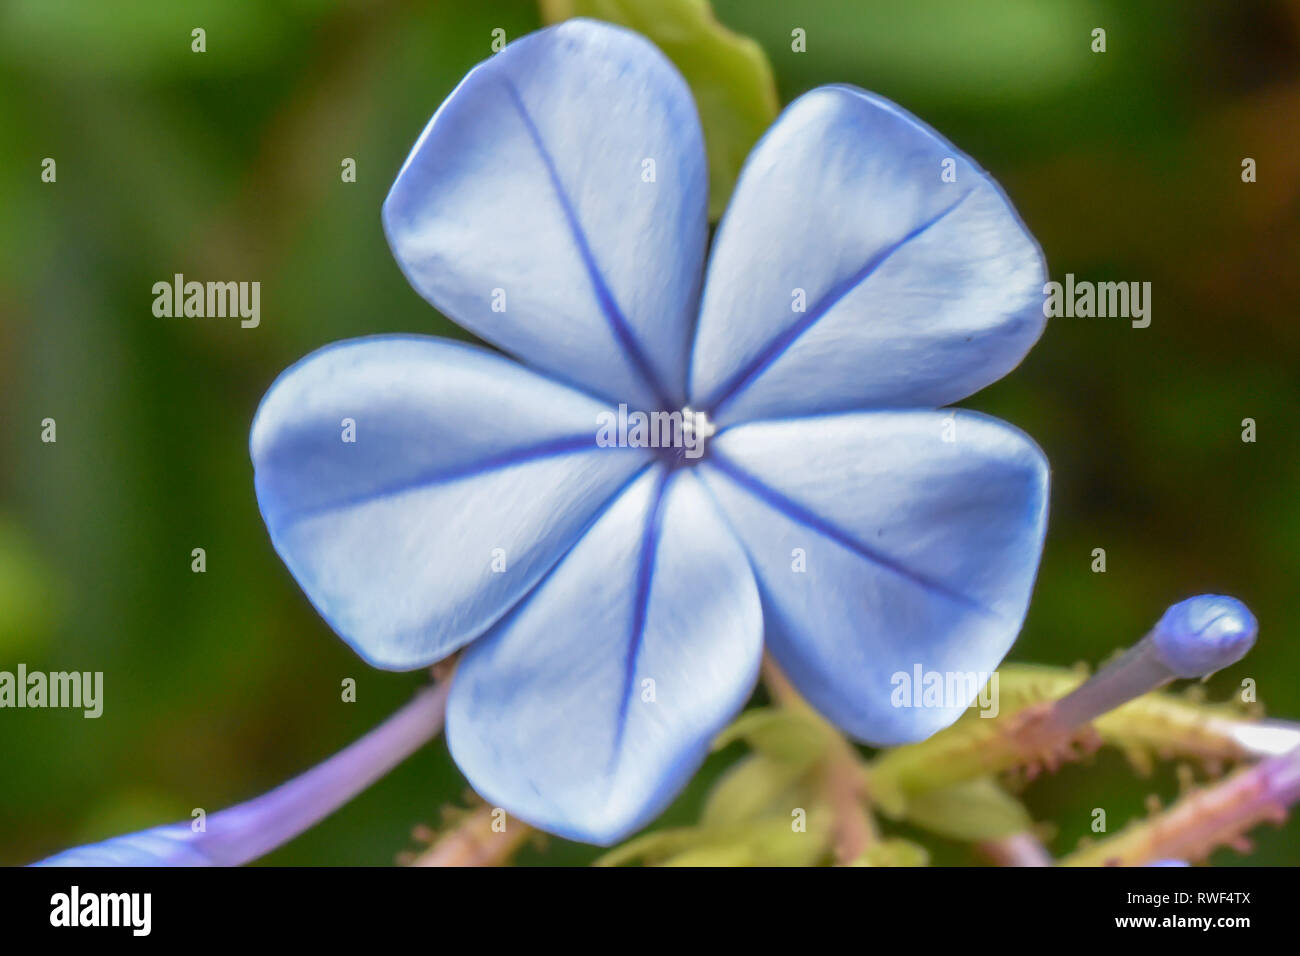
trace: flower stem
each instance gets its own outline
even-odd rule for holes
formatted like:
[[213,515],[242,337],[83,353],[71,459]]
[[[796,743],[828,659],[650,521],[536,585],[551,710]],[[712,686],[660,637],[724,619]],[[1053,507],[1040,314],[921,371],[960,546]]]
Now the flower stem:
[[[878,839],[877,829],[866,804],[868,796],[862,762],[851,744],[828,724],[831,742],[824,760],[824,780],[827,797],[832,813],[832,846],[837,863],[848,864],[858,860]],[[783,706],[801,710],[816,716],[814,711],[800,695],[770,654],[764,654],[761,667],[763,680],[773,698]]]
[[380,725],[327,760],[264,795],[214,814],[208,821],[206,834],[198,834],[195,844],[219,865],[242,865],[287,842],[326,817],[397,766],[442,730],[450,683],[444,683],[425,688]]
[[236,866],[249,862],[282,845],[323,819],[399,764],[442,730],[450,682],[445,681],[419,691],[414,698],[375,729],[322,763],[264,795],[210,815],[201,826],[187,821],[120,836],[92,845],[73,848],[39,862],[44,866]]
[[1179,678],[1203,678],[1239,660],[1250,650],[1256,640],[1257,622],[1249,610],[1237,599],[1221,595],[1200,595],[1172,605],[1150,631],[1125,652],[1065,696],[1036,711],[1026,712],[1017,729],[1026,748],[1050,755],[1071,740],[1072,736],[1101,716]]
[[1083,849],[1062,861],[1062,865],[1079,866],[1121,865],[1138,866],[1168,858],[1200,860],[1221,844],[1246,852],[1251,848],[1245,832],[1262,822],[1283,823],[1289,808],[1300,799],[1300,747],[1286,754],[1269,757],[1213,785],[1191,793],[1166,810],[1128,828],[1113,837]]
[[516,820],[509,821],[505,830],[493,830],[494,808],[483,806],[471,814],[458,826],[440,838],[427,850],[414,859],[410,865],[418,867],[474,867],[504,865],[533,831],[528,825]]
[[1173,676],[1157,657],[1149,640],[1144,638],[1069,693],[1053,702],[1045,714],[1040,730],[1044,733],[1063,736],[1126,703],[1172,681]]
[[[1080,676],[1068,670],[1035,665],[1005,664],[999,670],[1002,714],[995,718],[966,717],[922,742],[884,750],[870,765],[871,786],[878,802],[947,786],[990,774],[1021,768],[1037,759],[1038,752],[1022,730],[1030,715],[1039,714],[1080,685]],[[1300,744],[1300,725],[1281,721],[1252,720],[1238,716],[1231,705],[1196,704],[1167,693],[1148,693],[1096,718],[1087,733],[1094,732],[1101,742],[1120,748],[1141,767],[1151,763],[1150,754],[1202,760],[1213,766],[1273,754]],[[1075,734],[1069,739],[1084,742],[1085,735]]]

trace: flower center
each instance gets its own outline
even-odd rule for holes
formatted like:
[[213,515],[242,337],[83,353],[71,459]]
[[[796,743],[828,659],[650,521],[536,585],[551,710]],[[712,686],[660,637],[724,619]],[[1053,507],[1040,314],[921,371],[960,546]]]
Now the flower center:
[[681,457],[691,463],[703,457],[707,440],[715,434],[717,429],[709,420],[707,414],[703,411],[692,410],[688,405],[681,410],[683,440]]
[[617,411],[604,411],[597,417],[596,444],[602,447],[636,447],[656,449],[672,466],[691,465],[703,457],[707,440],[717,432],[705,413],[686,406],[679,411],[664,411],[646,412],[629,409],[627,405],[620,404]]

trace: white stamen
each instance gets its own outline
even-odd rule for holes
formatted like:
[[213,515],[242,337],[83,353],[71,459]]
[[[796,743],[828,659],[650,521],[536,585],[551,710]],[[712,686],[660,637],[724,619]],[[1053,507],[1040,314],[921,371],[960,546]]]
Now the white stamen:
[[694,410],[687,406],[682,409],[683,435],[688,448],[695,454],[688,453],[688,457],[699,457],[703,454],[705,441],[716,433],[717,429],[709,420],[705,412]]

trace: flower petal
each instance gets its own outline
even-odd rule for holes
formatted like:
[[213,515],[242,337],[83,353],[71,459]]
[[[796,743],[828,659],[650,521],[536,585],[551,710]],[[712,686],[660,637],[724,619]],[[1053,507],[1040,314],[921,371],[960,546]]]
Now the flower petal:
[[538,368],[604,396],[648,409],[683,403],[689,338],[697,305],[707,227],[707,167],[700,125],[690,91],[671,63],[647,40],[621,28],[575,19],[523,37],[474,69],[437,111],[406,161],[384,205],[383,222],[396,258],[419,293],[464,327]]
[[767,647],[808,701],[859,740],[892,745],[925,737],[955,720],[981,687],[915,708],[913,697],[895,701],[896,674],[937,673],[944,678],[991,672],[1009,649],[1023,622],[1042,546],[1046,515],[1048,468],[1042,454],[1028,438],[1006,424],[978,414],[945,410],[846,414],[737,426],[713,438],[704,478],[749,553],[763,599]]
[[565,837],[607,846],[650,822],[688,780],[706,754],[711,739],[742,706],[754,685],[761,653],[761,612],[753,578],[743,552],[690,470],[679,470],[666,480],[658,467],[640,477],[609,509],[520,608],[464,654],[453,681],[447,721],[448,743],[454,758],[479,794],[528,822]]
[[[719,230],[706,279],[690,381],[691,403],[710,412],[716,424],[851,409],[935,407],[963,398],[1003,376],[1020,361],[1042,331],[1045,267],[1039,250],[996,183],[968,157],[897,105],[853,87],[816,88],[790,105],[751,154]],[[948,162],[956,181],[943,181]]]
[[[276,549],[319,612],[356,651],[374,666],[395,669],[422,667],[440,659],[486,630],[550,569],[606,501],[649,460],[646,450],[596,447],[598,402],[481,348],[428,337],[386,336],[340,343],[315,352],[286,371],[267,393],[254,421],[250,442],[259,504]],[[356,441],[344,440],[350,422]]]

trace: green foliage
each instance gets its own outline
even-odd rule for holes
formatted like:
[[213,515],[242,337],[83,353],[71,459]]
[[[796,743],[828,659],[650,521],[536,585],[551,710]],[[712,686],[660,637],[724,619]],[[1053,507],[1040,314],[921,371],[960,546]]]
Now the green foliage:
[[901,838],[892,838],[872,845],[851,865],[873,867],[915,867],[929,865],[930,855],[926,848],[914,842]]
[[[1100,24],[1094,5],[1086,0],[1057,0],[1049,5],[1032,0],[1000,0],[996,3],[972,3],[967,0],[884,0],[850,5],[842,2],[791,4],[782,0],[718,0],[714,6],[726,22],[761,41],[778,67],[782,89],[825,82],[827,73],[853,77],[863,72],[889,77],[911,90],[983,106],[1004,106],[1007,102],[1045,98],[1077,85],[1096,64],[1089,49],[1091,28],[1114,23],[1109,16]],[[796,52],[794,30],[803,30],[804,52]]]
[[40,558],[34,544],[18,525],[0,514],[0,660],[16,662],[42,644],[48,636],[64,598],[56,592],[52,570]]
[[1025,807],[990,778],[980,778],[913,795],[906,802],[906,819],[913,824],[945,837],[970,842],[996,839],[1026,831],[1033,821]]
[[714,746],[719,749],[737,740],[744,740],[759,753],[804,768],[819,760],[835,738],[833,731],[819,718],[809,712],[784,708],[755,708],[743,714],[716,739]]

